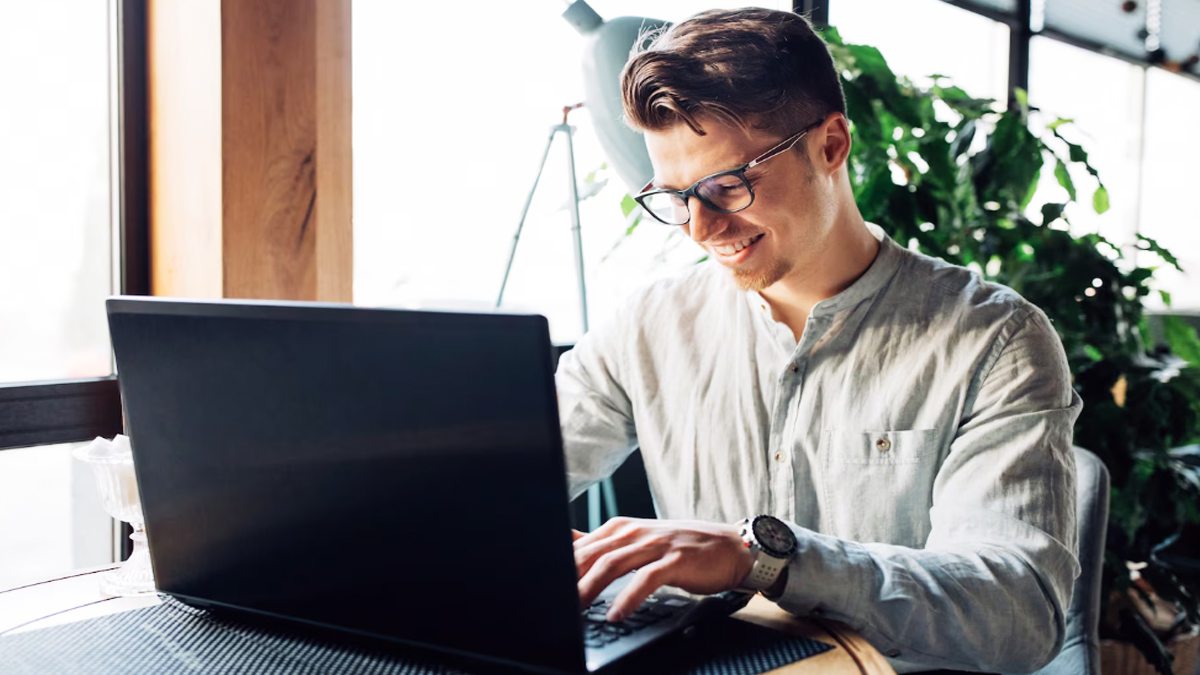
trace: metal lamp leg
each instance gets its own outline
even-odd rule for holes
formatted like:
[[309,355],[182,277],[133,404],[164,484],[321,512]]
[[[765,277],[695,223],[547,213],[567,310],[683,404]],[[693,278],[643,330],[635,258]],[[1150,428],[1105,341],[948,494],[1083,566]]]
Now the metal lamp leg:
[[[499,308],[502,304],[505,292],[526,218],[544,170],[551,148],[558,133],[564,133],[567,140],[570,205],[574,254],[583,332],[587,333],[589,329],[585,273],[579,210],[579,198],[573,140],[574,128],[567,123],[567,113],[578,106],[563,108],[563,123],[552,127],[532,185],[525,201],[513,239],[495,306]],[[615,492],[611,478],[607,478],[588,489],[588,528],[593,531],[603,523],[602,505],[610,518],[619,514]]]

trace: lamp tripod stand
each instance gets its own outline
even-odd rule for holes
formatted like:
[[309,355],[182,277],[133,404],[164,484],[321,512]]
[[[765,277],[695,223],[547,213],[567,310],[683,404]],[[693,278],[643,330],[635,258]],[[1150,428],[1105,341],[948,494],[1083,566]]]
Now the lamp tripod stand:
[[[582,328],[585,334],[589,329],[585,273],[579,211],[580,200],[576,176],[576,165],[573,140],[575,129],[567,123],[570,112],[583,107],[582,103],[562,107],[562,122],[552,126],[532,185],[527,196],[515,231],[495,306],[501,307],[522,232],[532,201],[536,192],[555,139],[561,134],[566,137],[570,201],[569,205]],[[600,483],[589,488],[587,493],[588,505],[588,530],[594,530],[602,524],[602,507],[611,516],[618,516],[616,495],[611,478],[605,478]]]

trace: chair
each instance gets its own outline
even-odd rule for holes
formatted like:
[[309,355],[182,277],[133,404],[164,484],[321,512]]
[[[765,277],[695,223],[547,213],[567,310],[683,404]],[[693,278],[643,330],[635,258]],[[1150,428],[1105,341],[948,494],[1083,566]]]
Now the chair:
[[1060,652],[1049,664],[1037,671],[1036,675],[1098,675],[1100,671],[1100,660],[1098,626],[1101,609],[1101,574],[1105,543],[1109,504],[1109,473],[1100,459],[1089,451],[1075,446],[1078,544],[1081,572],[1074,584],[1072,600],[1068,611],[1064,644]]

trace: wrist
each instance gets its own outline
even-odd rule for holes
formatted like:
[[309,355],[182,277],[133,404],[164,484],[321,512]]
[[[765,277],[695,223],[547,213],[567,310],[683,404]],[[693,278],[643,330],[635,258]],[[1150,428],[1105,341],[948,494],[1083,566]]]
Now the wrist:
[[784,567],[776,581],[768,588],[763,590],[762,594],[770,600],[774,601],[779,599],[783,594],[786,589],[789,575],[790,566]]
[[739,523],[741,536],[745,547],[750,554],[752,563],[748,574],[738,586],[739,590],[754,592],[762,592],[778,588],[782,593],[781,578],[785,574],[789,563],[796,550],[797,543],[795,535],[786,523],[772,516],[760,515],[753,518],[748,518]]

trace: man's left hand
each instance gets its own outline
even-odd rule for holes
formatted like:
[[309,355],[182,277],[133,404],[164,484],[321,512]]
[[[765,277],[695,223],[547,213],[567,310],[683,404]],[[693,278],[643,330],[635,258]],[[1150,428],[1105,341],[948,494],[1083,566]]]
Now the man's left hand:
[[619,517],[610,520],[592,533],[575,534],[574,546],[581,606],[587,606],[613,581],[636,569],[634,577],[616,598],[608,614],[608,621],[620,621],[639,607],[646,598],[663,585],[671,585],[692,593],[709,594],[735,588],[748,576],[753,564],[752,556],[742,539],[737,526],[699,521],[648,520]]

